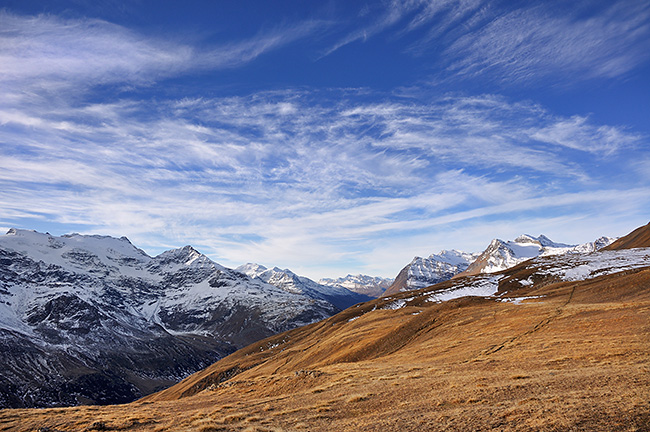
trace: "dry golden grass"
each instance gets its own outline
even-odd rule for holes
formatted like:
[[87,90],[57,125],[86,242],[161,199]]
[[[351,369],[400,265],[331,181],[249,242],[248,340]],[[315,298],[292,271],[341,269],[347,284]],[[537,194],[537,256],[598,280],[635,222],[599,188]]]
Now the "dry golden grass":
[[382,299],[346,311],[325,321],[270,339],[289,340],[275,349],[260,352],[259,346],[268,346],[269,340],[240,351],[170,389],[132,404],[106,407],[0,411],[0,431],[73,431],[108,430],[145,431],[465,431],[650,431],[650,268],[579,283],[565,283],[529,288],[521,295],[545,295],[518,305],[477,298],[460,299],[441,304],[423,303],[397,310],[372,310]]

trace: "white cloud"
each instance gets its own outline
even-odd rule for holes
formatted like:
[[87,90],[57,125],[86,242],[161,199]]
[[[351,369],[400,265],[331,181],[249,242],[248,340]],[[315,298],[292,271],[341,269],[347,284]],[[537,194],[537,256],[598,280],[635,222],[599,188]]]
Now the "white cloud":
[[326,24],[318,21],[308,21],[258,34],[248,39],[207,47],[180,43],[174,40],[140,34],[118,25],[97,19],[64,19],[51,15],[19,16],[0,10],[0,80],[12,84],[49,91],[67,89],[71,86],[107,84],[150,84],[159,79],[176,75],[182,72],[236,67],[251,61],[263,54],[311,34]]
[[633,0],[618,0],[608,5],[592,5],[587,9],[583,2],[552,1],[534,4],[524,2],[516,6],[506,2],[501,4],[480,0],[447,1],[414,0],[384,2],[381,11],[366,14],[347,35],[326,50],[325,56],[351,43],[381,36],[402,38],[412,41],[406,52],[421,58],[430,58],[430,63],[446,71],[437,74],[437,79],[454,80],[480,77],[505,84],[519,83],[528,84],[549,78],[553,83],[572,82],[593,78],[615,78],[623,76],[650,58],[650,8],[647,3]]
[[[624,144],[642,139],[616,127],[596,124],[585,119],[554,117],[539,106],[511,103],[500,97],[446,98],[430,103],[390,101],[382,103],[344,102],[339,91],[332,91],[315,102],[309,92],[284,91],[254,94],[246,97],[159,101],[142,100],[80,106],[59,100],[49,104],[9,103],[0,111],[0,142],[13,144],[0,146],[0,206],[5,224],[39,221],[51,227],[86,227],[89,232],[129,236],[133,242],[155,253],[166,247],[192,243],[228,266],[253,261],[303,270],[316,277],[341,268],[375,269],[387,277],[412,257],[398,256],[381,271],[371,260],[384,256],[380,250],[394,242],[425,246],[456,232],[457,243],[441,245],[447,248],[474,244],[477,240],[462,234],[459,225],[498,224],[505,219],[540,220],[539,212],[557,212],[567,218],[598,206],[625,208],[626,202],[639,202],[629,209],[631,216],[647,205],[648,190],[624,176],[613,183],[607,173],[591,169],[591,157],[614,156],[613,170],[625,172],[625,167],[633,164]],[[590,141],[602,143],[596,148],[577,144]],[[407,245],[395,247],[406,254]]]
[[579,9],[556,8],[563,14],[556,13],[552,5],[531,7],[512,11],[496,16],[485,24],[480,23],[469,32],[455,40],[445,51],[446,56],[454,59],[449,68],[454,74],[469,76],[488,75],[503,82],[528,82],[541,78],[553,77],[563,79],[614,78],[625,74],[649,58],[650,46],[650,9],[645,2],[619,1],[597,15],[581,17]]
[[532,139],[577,150],[607,155],[623,149],[631,149],[640,141],[640,137],[632,134],[626,133],[619,128],[608,126],[596,126],[589,124],[587,118],[579,116],[575,116],[568,119],[561,119],[545,127],[530,131]]
[[393,0],[388,3],[384,11],[376,20],[349,33],[326,50],[321,56],[321,58],[329,55],[348,44],[361,40],[364,41],[394,25],[403,18],[404,14],[408,13],[415,5],[416,2],[404,2]]
[[351,31],[326,50],[322,57],[329,55],[341,48],[354,42],[360,41],[364,42],[368,39],[386,31],[392,31],[401,36],[420,29],[426,26],[430,26],[425,39],[429,41],[443,33],[460,22],[467,19],[480,11],[482,0],[444,0],[440,1],[424,0],[411,0],[407,1],[394,0],[383,3],[384,8],[376,7],[382,10],[378,13],[374,13],[366,7],[361,17],[369,21],[360,25],[358,21],[354,22],[355,29]]

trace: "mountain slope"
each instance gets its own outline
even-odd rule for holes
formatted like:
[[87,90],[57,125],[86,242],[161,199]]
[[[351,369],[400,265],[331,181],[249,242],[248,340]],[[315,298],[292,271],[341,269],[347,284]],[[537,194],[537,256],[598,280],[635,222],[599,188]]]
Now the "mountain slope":
[[617,240],[610,245],[605,248],[607,250],[617,250],[633,248],[646,247],[650,247],[650,223],[638,228],[629,234]]
[[395,294],[402,291],[406,291],[418,289],[448,280],[457,274],[463,271],[477,258],[478,254],[472,254],[454,250],[448,251],[444,250],[437,254],[433,254],[426,258],[416,257],[406,266],[402,269],[389,288],[384,292],[383,296]]
[[[435,320],[425,319],[422,327],[413,324],[423,320],[419,315],[430,309],[440,312],[452,310],[461,305],[482,305],[488,308],[505,303],[516,305],[524,304],[555,305],[569,301],[601,304],[611,302],[637,302],[650,305],[650,256],[650,248],[628,251],[605,251],[593,253],[538,257],[500,273],[471,276],[447,281],[424,289],[400,293],[362,304],[321,322],[276,336],[245,348],[170,388],[149,397],[148,400],[163,400],[192,395],[220,380],[224,370],[231,370],[234,364],[242,372],[258,365],[264,365],[264,371],[283,364],[279,370],[293,370],[297,368],[311,368],[344,362],[368,360],[392,354],[409,344],[413,337],[436,327],[439,323]],[[379,328],[373,325],[363,337],[341,343],[335,350],[330,343],[309,344],[328,338],[339,339],[338,330],[333,329],[337,324],[358,328],[358,322],[390,319],[394,311],[413,312],[414,319],[400,313],[400,325],[407,324],[403,332],[396,332],[394,327]],[[308,351],[301,351],[303,346],[312,346]],[[646,350],[650,356],[650,344]],[[644,314],[650,316],[650,309]]]
[[258,278],[283,290],[291,293],[300,294],[313,299],[324,300],[332,304],[341,310],[358,303],[370,300],[370,296],[360,294],[339,286],[331,286],[319,284],[308,278],[299,276],[287,269],[280,269],[276,267],[269,269],[258,264],[249,263],[234,269],[253,278]]
[[3,347],[3,355],[0,359],[0,406],[43,406],[85,403],[117,403],[126,402],[171,384],[241,347],[275,333],[323,319],[338,311],[331,303],[288,292],[219,265],[189,246],[165,252],[152,258],[123,238],[71,235],[57,237],[26,230],[10,230],[0,241],[0,343]]
[[650,249],[625,250],[537,257],[502,272],[460,278],[415,291],[403,292],[350,308],[333,317],[254,343],[166,390],[129,405],[95,408],[0,412],[0,422],[13,430],[98,428],[126,430],[225,430],[399,431],[536,430],[615,431],[648,430],[650,421],[650,336],[646,327],[650,319]]

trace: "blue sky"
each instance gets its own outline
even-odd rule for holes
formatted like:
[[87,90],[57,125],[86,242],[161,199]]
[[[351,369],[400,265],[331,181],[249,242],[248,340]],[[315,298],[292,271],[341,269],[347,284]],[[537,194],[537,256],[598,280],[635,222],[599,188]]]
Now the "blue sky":
[[0,229],[27,228],[59,235],[72,232],[124,235],[151,254],[190,243],[221,264],[233,267],[246,262],[283,267],[316,279],[358,273],[392,277],[416,255],[425,256],[443,249],[482,250],[493,237],[508,239],[522,233],[543,234],[565,243],[587,242],[601,235],[620,236],[649,221],[650,195],[650,1],[323,1],[64,1],[0,0]]

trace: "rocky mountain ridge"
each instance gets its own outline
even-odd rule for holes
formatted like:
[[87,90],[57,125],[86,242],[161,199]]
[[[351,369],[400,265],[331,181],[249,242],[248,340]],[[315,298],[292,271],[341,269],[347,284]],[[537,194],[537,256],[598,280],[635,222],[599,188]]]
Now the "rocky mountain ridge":
[[511,241],[506,241],[499,239],[493,239],[489,246],[470,264],[468,268],[459,274],[459,276],[486,273],[494,273],[505,270],[529,259],[539,256],[547,256],[571,253],[590,253],[603,248],[615,241],[615,238],[603,236],[594,241],[578,245],[572,245],[554,242],[544,235],[536,237],[524,234]]
[[0,407],[67,405],[82,403],[119,403],[126,402],[171,384],[245,345],[276,333],[326,318],[340,310],[329,302],[286,291],[217,264],[190,246],[165,252],[155,257],[150,257],[124,237],[86,236],[75,234],[57,237],[32,231],[13,229],[0,238],[0,340],[4,352],[0,362]]
[[467,253],[455,250],[443,250],[437,254],[433,254],[426,258],[416,257],[406,266],[402,269],[384,295],[387,296],[398,292],[418,289],[451,279],[455,275],[467,269],[470,264],[478,257],[478,254]]
[[281,269],[277,267],[269,269],[261,265],[253,263],[248,263],[234,269],[253,278],[257,278],[265,282],[291,293],[300,294],[310,298],[324,300],[329,302],[341,310],[358,303],[370,300],[372,297],[352,291],[346,288],[339,286],[323,285],[305,277],[299,276],[287,269]]
[[376,298],[382,295],[385,290],[393,283],[394,279],[389,278],[377,277],[360,274],[355,275],[349,274],[344,277],[335,278],[323,278],[318,281],[319,284],[337,287],[342,287],[354,292]]
[[545,256],[569,253],[590,253],[603,248],[615,241],[615,238],[603,236],[594,241],[578,245],[572,245],[554,242],[543,234],[537,237],[523,234],[511,241],[493,239],[488,247],[482,253],[470,253],[454,250],[448,251],[444,250],[437,254],[433,254],[426,258],[416,257],[406,266],[399,273],[392,284],[383,295],[387,296],[399,292],[419,289],[445,281],[458,276],[475,275],[485,273],[495,273],[512,267],[524,261],[539,256]]

